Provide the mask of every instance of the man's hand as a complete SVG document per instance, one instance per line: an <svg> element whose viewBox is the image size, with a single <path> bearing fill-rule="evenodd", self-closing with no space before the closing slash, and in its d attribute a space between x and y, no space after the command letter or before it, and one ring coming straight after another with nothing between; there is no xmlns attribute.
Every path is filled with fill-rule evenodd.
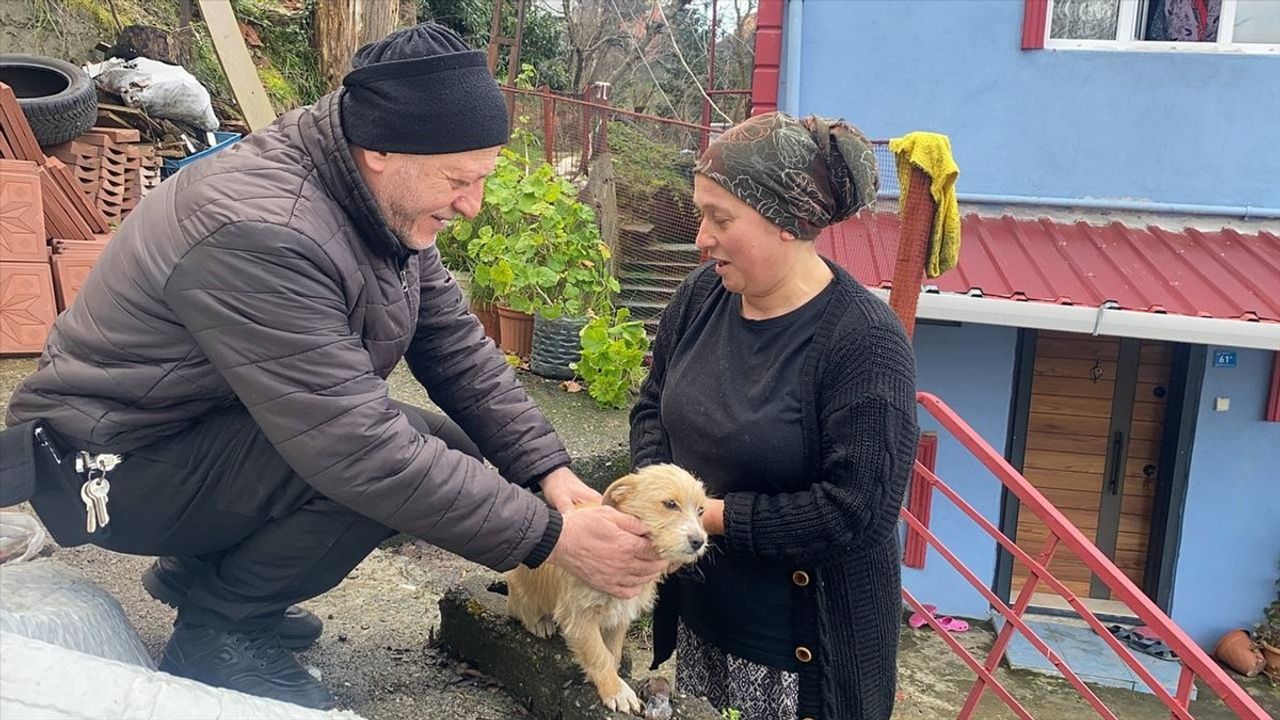
<svg viewBox="0 0 1280 720"><path fill-rule="evenodd" d="M562 467L553 471L543 478L540 484L546 500L561 513L566 513L578 506L584 504L599 504L602 498L601 494L585 484L567 467Z"/></svg>
<svg viewBox="0 0 1280 720"><path fill-rule="evenodd" d="M624 599L636 597L645 585L659 576L667 565L654 550L647 537L648 529L640 520L609 507L600 506L576 510L563 514L563 524L559 539L548 559L596 590Z"/></svg>

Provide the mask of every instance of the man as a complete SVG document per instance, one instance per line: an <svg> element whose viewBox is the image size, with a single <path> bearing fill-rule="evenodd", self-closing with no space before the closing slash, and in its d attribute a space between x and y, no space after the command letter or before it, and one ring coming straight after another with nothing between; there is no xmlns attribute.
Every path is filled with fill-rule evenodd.
<svg viewBox="0 0 1280 720"><path fill-rule="evenodd" d="M560 513L599 496L576 477L560 441L467 307L433 245L436 233L454 216L474 217L508 127L504 100L480 53L442 26L426 24L398 31L360 49L343 89L171 177L144 200L123 224L70 309L58 318L36 371L10 401L9 426L25 425L36 440L34 507L60 545L91 543L120 552L162 556L142 580L153 596L179 609L160 669L220 686L315 707L331 707L333 698L284 648L306 647L321 633L319 618L292 605L333 587L378 544L398 529L497 570L554 562L606 593L628 597L663 568L637 521L606 507ZM449 419L389 400L385 379L402 358ZM540 487L551 508L530 492Z"/></svg>

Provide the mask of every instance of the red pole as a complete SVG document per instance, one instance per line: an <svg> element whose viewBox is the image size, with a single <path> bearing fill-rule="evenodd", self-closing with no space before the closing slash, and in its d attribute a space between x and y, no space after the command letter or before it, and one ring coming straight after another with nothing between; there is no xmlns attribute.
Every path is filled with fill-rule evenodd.
<svg viewBox="0 0 1280 720"><path fill-rule="evenodd" d="M540 91L544 92L542 99L543 121L543 139L546 162L553 166L555 162L554 155L556 128L554 102L548 85L543 85Z"/></svg>

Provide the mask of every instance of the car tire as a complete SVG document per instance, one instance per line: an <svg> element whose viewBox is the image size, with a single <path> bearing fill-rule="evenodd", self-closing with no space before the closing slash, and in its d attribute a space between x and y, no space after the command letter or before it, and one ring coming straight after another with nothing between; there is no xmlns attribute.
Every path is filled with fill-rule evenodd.
<svg viewBox="0 0 1280 720"><path fill-rule="evenodd" d="M45 56L21 54L0 54L0 81L11 87L39 145L43 147L64 143L82 135L95 124L97 116L97 94L92 80L83 69L65 61Z"/></svg>

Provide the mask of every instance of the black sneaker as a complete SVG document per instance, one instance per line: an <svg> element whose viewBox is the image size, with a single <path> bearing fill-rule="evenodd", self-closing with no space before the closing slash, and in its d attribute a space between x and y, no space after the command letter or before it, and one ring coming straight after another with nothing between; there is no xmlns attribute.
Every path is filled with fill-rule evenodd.
<svg viewBox="0 0 1280 720"><path fill-rule="evenodd" d="M318 709L331 709L335 703L329 691L300 665L294 656L282 646L279 636L273 628L245 631L231 631L178 622L165 649L159 667L162 672L191 679L210 685Z"/></svg>
<svg viewBox="0 0 1280 720"><path fill-rule="evenodd" d="M180 606L194 578L193 562L178 558L158 558L143 575L141 581L148 593L155 599L175 609ZM280 623L276 628L283 646L292 650L300 650L312 646L323 632L323 622L314 614L293 604L287 608Z"/></svg>

